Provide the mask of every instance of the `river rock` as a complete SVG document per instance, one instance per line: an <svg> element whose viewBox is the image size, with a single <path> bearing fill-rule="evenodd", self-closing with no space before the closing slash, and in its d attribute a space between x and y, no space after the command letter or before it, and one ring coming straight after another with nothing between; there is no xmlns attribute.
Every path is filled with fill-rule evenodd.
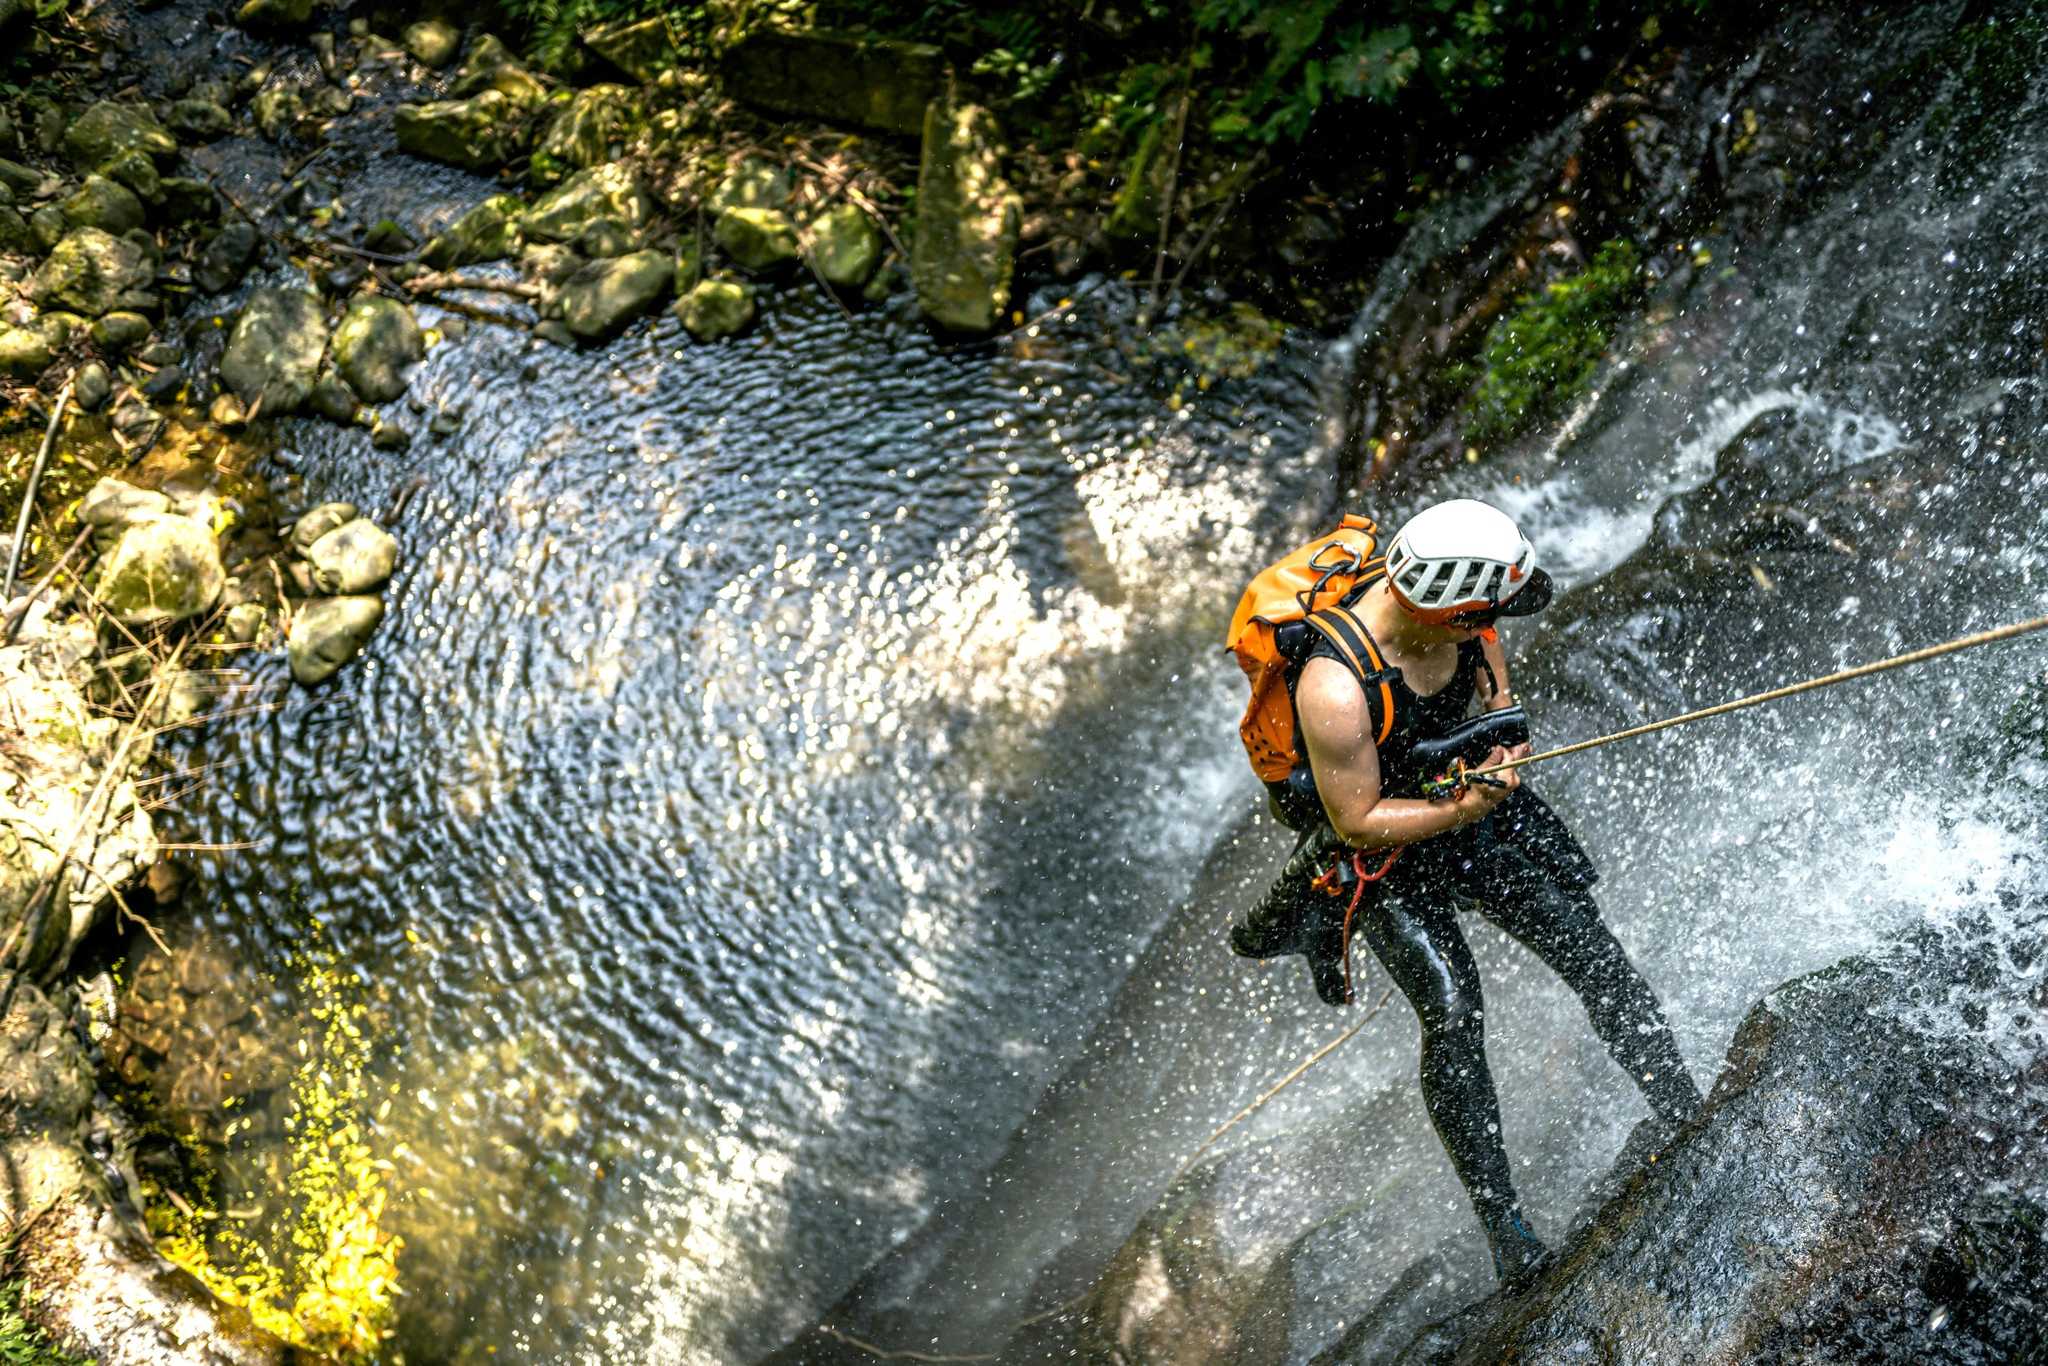
<svg viewBox="0 0 2048 1366"><path fill-rule="evenodd" d="M673 260L664 253L649 249L608 260L595 261L582 268L561 287L562 319L572 334L583 340L601 340L614 334L633 319L653 309L667 293L673 282Z"/></svg>
<svg viewBox="0 0 2048 1366"><path fill-rule="evenodd" d="M172 511L171 499L160 491L142 488L117 477L109 476L99 480L81 500L77 515L80 521L99 530L118 530L138 521L168 514Z"/></svg>
<svg viewBox="0 0 2048 1366"><path fill-rule="evenodd" d="M164 203L164 180L152 159L143 153L131 150L117 155L102 166L98 174L131 192L142 205L154 208Z"/></svg>
<svg viewBox="0 0 2048 1366"><path fill-rule="evenodd" d="M308 24L312 18L313 0L246 0L236 12L235 22L243 27L300 28Z"/></svg>
<svg viewBox="0 0 2048 1366"><path fill-rule="evenodd" d="M74 382L73 397L83 410L90 412L98 412L112 396L112 379L105 365L96 360L81 367L77 372Z"/></svg>
<svg viewBox="0 0 2048 1366"><path fill-rule="evenodd" d="M221 104L206 99L188 98L177 100L172 104L167 120L171 130L187 142L211 142L233 131L233 117Z"/></svg>
<svg viewBox="0 0 2048 1366"><path fill-rule="evenodd" d="M281 83L271 85L257 92L251 102L251 111L260 132L271 141L279 141L293 128L305 112L304 98L297 87Z"/></svg>
<svg viewBox="0 0 2048 1366"><path fill-rule="evenodd" d="M38 207L29 214L28 221L36 252L45 254L54 250L69 229L69 224L56 204L45 204Z"/></svg>
<svg viewBox="0 0 2048 1366"><path fill-rule="evenodd" d="M651 83L665 70L675 65L677 55L670 34L670 24L661 15L634 22L602 25L586 30L580 35L585 47L640 84Z"/></svg>
<svg viewBox="0 0 2048 1366"><path fill-rule="evenodd" d="M487 90L465 99L426 102L399 106L393 120L399 147L414 154L477 172L494 170L518 156L526 147L527 127L520 107L500 91Z"/></svg>
<svg viewBox="0 0 2048 1366"><path fill-rule="evenodd" d="M443 270L500 259L517 254L524 240L519 223L525 206L517 196L495 195L472 208L428 243L421 258L430 267Z"/></svg>
<svg viewBox="0 0 2048 1366"><path fill-rule="evenodd" d="M303 289L266 288L255 291L241 312L220 363L221 378L246 406L261 403L261 413L275 417L295 411L303 404L313 385L329 337L320 296Z"/></svg>
<svg viewBox="0 0 2048 1366"><path fill-rule="evenodd" d="M175 157L179 149L175 138L159 123L154 113L145 105L100 100L71 122L63 134L63 150L73 163L82 168L98 167L124 151L139 151L154 158Z"/></svg>
<svg viewBox="0 0 2048 1366"><path fill-rule="evenodd" d="M141 314L129 311L113 311L92 323L90 331L94 344L110 354L126 352L146 342L152 330L149 320Z"/></svg>
<svg viewBox="0 0 2048 1366"><path fill-rule="evenodd" d="M301 515L293 525L289 538L290 549L303 557L312 545L331 531L357 519L360 513L356 505L343 501L333 501L318 505Z"/></svg>
<svg viewBox="0 0 2048 1366"><path fill-rule="evenodd" d="M627 254L636 247L636 236L616 219L601 218L590 223L574 241L571 248L579 255L590 260L614 258Z"/></svg>
<svg viewBox="0 0 2048 1366"><path fill-rule="evenodd" d="M201 523L176 515L143 515L130 521L100 567L96 593L109 611L122 623L134 625L181 620L209 610L219 596L226 581L219 548L211 532Z"/></svg>
<svg viewBox="0 0 2048 1366"><path fill-rule="evenodd" d="M114 310L125 296L145 288L154 274L148 258L138 245L98 228L86 227L69 232L56 246L37 273L30 292L46 306L60 306L92 318Z"/></svg>
<svg viewBox="0 0 2048 1366"><path fill-rule="evenodd" d="M748 156L730 169L712 193L706 207L715 214L734 208L782 209L787 202L792 188L790 175L787 169L761 158Z"/></svg>
<svg viewBox="0 0 2048 1366"><path fill-rule="evenodd" d="M143 206L135 194L125 187L101 175L88 175L81 188L62 202L61 209L68 224L75 228L94 228L117 235L142 227L145 217Z"/></svg>
<svg viewBox="0 0 2048 1366"><path fill-rule="evenodd" d="M853 205L842 204L812 219L807 228L807 249L820 276L830 285L846 289L859 289L873 274L882 256L883 242L881 234L867 214Z"/></svg>
<svg viewBox="0 0 2048 1366"><path fill-rule="evenodd" d="M654 215L654 205L630 163L613 162L579 171L554 190L542 196L524 216L520 227L529 240L559 243L572 242L592 220L603 217L614 218L638 232Z"/></svg>
<svg viewBox="0 0 2048 1366"><path fill-rule="evenodd" d="M318 591L332 596L372 592L388 581L394 569L398 551L396 539L368 519L358 516L323 534L306 548L305 555Z"/></svg>
<svg viewBox="0 0 2048 1366"><path fill-rule="evenodd" d="M366 293L355 298L333 336L333 351L336 368L366 402L387 403L405 392L404 368L419 360L424 353L424 339L410 309L395 299Z"/></svg>
<svg viewBox="0 0 2048 1366"><path fill-rule="evenodd" d="M493 35L485 34L478 38L450 83L450 94L457 98L464 98L494 89L523 110L540 104L547 96L546 88L523 67L506 47Z"/></svg>
<svg viewBox="0 0 2048 1366"><path fill-rule="evenodd" d="M260 235L254 226L244 221L237 220L225 224L206 245L194 272L194 279L204 291L215 294L227 292L240 282L252 262L261 243Z"/></svg>
<svg viewBox="0 0 2048 1366"><path fill-rule="evenodd" d="M0 327L0 374L16 380L33 380L53 363L55 351L43 330L33 326L19 327Z"/></svg>
<svg viewBox="0 0 2048 1366"><path fill-rule="evenodd" d="M316 414L338 424L347 424L355 419L359 406L356 394L338 375L328 372L323 374L315 384L308 398L308 407Z"/></svg>
<svg viewBox="0 0 2048 1366"><path fill-rule="evenodd" d="M408 25L401 31L401 40L407 52L423 65L437 70L445 66L454 56L460 44L460 31L453 25L439 18L427 18Z"/></svg>
<svg viewBox="0 0 2048 1366"><path fill-rule="evenodd" d="M0 253L14 253L27 254L36 248L35 235L27 220L17 208L0 204Z"/></svg>
<svg viewBox="0 0 2048 1366"><path fill-rule="evenodd" d="M412 439L411 429L399 421L386 417L378 417L373 424L370 433L372 447L380 451L395 452L409 449Z"/></svg>
<svg viewBox="0 0 2048 1366"><path fill-rule="evenodd" d="M381 621L385 608L381 599L371 595L320 598L303 603L294 616L286 641L287 656L292 674L300 684L311 685L325 680L358 655L372 632Z"/></svg>
<svg viewBox="0 0 2048 1366"><path fill-rule="evenodd" d="M641 117L639 94L618 84L600 84L577 92L551 119L533 154L529 174L536 183L552 184L573 171L600 165L620 155Z"/></svg>
<svg viewBox="0 0 2048 1366"><path fill-rule="evenodd" d="M938 47L817 30L798 30L756 23L723 55L723 87L739 100L781 113L898 134L917 134L923 126L927 103L939 92L945 71L944 54Z"/></svg>
<svg viewBox="0 0 2048 1366"><path fill-rule="evenodd" d="M26 198L38 192L42 187L46 178L43 172L4 157L0 157L0 186L4 186L18 198Z"/></svg>
<svg viewBox="0 0 2048 1366"><path fill-rule="evenodd" d="M777 270L797 260L800 253L795 229L786 216L776 209L733 208L720 214L714 226L714 240L721 250L743 269L756 274Z"/></svg>
<svg viewBox="0 0 2048 1366"><path fill-rule="evenodd" d="M214 189L206 182L193 177L166 176L161 181L162 195L161 218L170 224L179 225L214 219L217 207Z"/></svg>
<svg viewBox="0 0 2048 1366"><path fill-rule="evenodd" d="M734 335L748 327L755 318L756 306L750 291L738 283L721 280L705 280L700 282L679 300L675 310L687 331L699 341L714 340Z"/></svg>
<svg viewBox="0 0 2048 1366"><path fill-rule="evenodd" d="M1000 175L1002 152L994 118L981 107L934 101L927 110L919 177L918 211L911 263L919 302L926 316L945 330L973 333L991 331L1009 304L1022 202Z"/></svg>

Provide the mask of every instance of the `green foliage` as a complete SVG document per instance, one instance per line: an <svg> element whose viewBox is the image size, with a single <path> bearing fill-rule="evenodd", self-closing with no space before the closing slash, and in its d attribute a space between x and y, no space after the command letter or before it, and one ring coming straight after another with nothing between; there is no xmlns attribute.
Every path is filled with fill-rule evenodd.
<svg viewBox="0 0 2048 1366"><path fill-rule="evenodd" d="M1564 411L1588 386L1609 343L1615 322L1641 292L1640 254L1630 242L1619 240L1603 245L1587 269L1520 298L1488 331L1475 365L1469 363L1448 369L1445 382L1462 388L1478 378L1468 409L1467 436L1478 442L1507 440Z"/></svg>
<svg viewBox="0 0 2048 1366"><path fill-rule="evenodd" d="M1594 40L1601 29L1632 29L1638 8L1611 0L1396 0L1369 7L1329 0L1192 0L1192 15L1197 31L1219 47L1250 51L1254 68L1244 88L1225 100L1211 118L1211 132L1220 138L1270 142L1300 138L1324 104L1361 98L1386 103L1410 89L1425 90L1452 111L1461 108L1478 92L1501 86L1506 78L1567 57ZM1703 11L1706 0L1678 0L1681 7Z"/></svg>
<svg viewBox="0 0 2048 1366"><path fill-rule="evenodd" d="M40 1330L28 1324L21 1312L21 1301L26 1289L23 1279L0 1281L0 1366L93 1366L91 1360L57 1349Z"/></svg>

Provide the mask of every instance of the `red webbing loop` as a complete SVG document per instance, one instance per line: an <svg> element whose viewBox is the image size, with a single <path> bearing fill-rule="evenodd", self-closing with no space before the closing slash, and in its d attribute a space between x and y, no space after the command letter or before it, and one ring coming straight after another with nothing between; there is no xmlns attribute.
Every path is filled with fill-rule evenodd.
<svg viewBox="0 0 2048 1366"><path fill-rule="evenodd" d="M1364 850L1351 850L1350 864L1354 879L1353 889L1345 912L1342 929L1342 952L1345 970L1345 1004L1351 1004L1354 999L1351 946L1354 916L1367 883L1379 881L1389 872L1402 851L1403 846L1396 845L1389 850L1377 870L1366 872ZM1313 888L1333 896L1342 893L1341 874L1346 862L1341 856L1330 868L1318 876L1311 884Z"/></svg>

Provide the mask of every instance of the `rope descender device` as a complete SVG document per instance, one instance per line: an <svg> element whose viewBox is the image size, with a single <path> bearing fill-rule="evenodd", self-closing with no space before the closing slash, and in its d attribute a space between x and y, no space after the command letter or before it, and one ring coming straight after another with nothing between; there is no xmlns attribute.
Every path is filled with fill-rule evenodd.
<svg viewBox="0 0 2048 1366"><path fill-rule="evenodd" d="M1479 784L1496 787L1505 787L1507 783L1484 772L1472 769L1463 758L1453 760L1446 772L1422 781L1423 796L1429 801L1456 800L1472 785Z"/></svg>

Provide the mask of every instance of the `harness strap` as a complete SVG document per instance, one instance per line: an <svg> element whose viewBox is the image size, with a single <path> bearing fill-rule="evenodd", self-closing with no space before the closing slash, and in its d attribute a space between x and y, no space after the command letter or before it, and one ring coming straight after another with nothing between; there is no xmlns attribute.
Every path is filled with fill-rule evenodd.
<svg viewBox="0 0 2048 1366"><path fill-rule="evenodd" d="M1366 850L1351 850L1347 869L1352 875L1352 893L1346 907L1342 928L1342 951L1345 985L1344 1004L1352 1004L1354 997L1351 945L1354 917L1367 883L1379 881L1389 872L1405 846L1396 845L1389 849L1384 860L1377 869L1369 873L1365 869ZM1328 895L1340 895L1348 862L1341 855L1331 867L1313 880L1311 887Z"/></svg>
<svg viewBox="0 0 2048 1366"><path fill-rule="evenodd" d="M1348 610L1340 605L1306 617L1307 624L1331 642L1364 688L1370 690L1375 683L1379 692L1381 721L1375 744L1384 745L1394 729L1395 708L1391 682L1393 676L1366 627Z"/></svg>

